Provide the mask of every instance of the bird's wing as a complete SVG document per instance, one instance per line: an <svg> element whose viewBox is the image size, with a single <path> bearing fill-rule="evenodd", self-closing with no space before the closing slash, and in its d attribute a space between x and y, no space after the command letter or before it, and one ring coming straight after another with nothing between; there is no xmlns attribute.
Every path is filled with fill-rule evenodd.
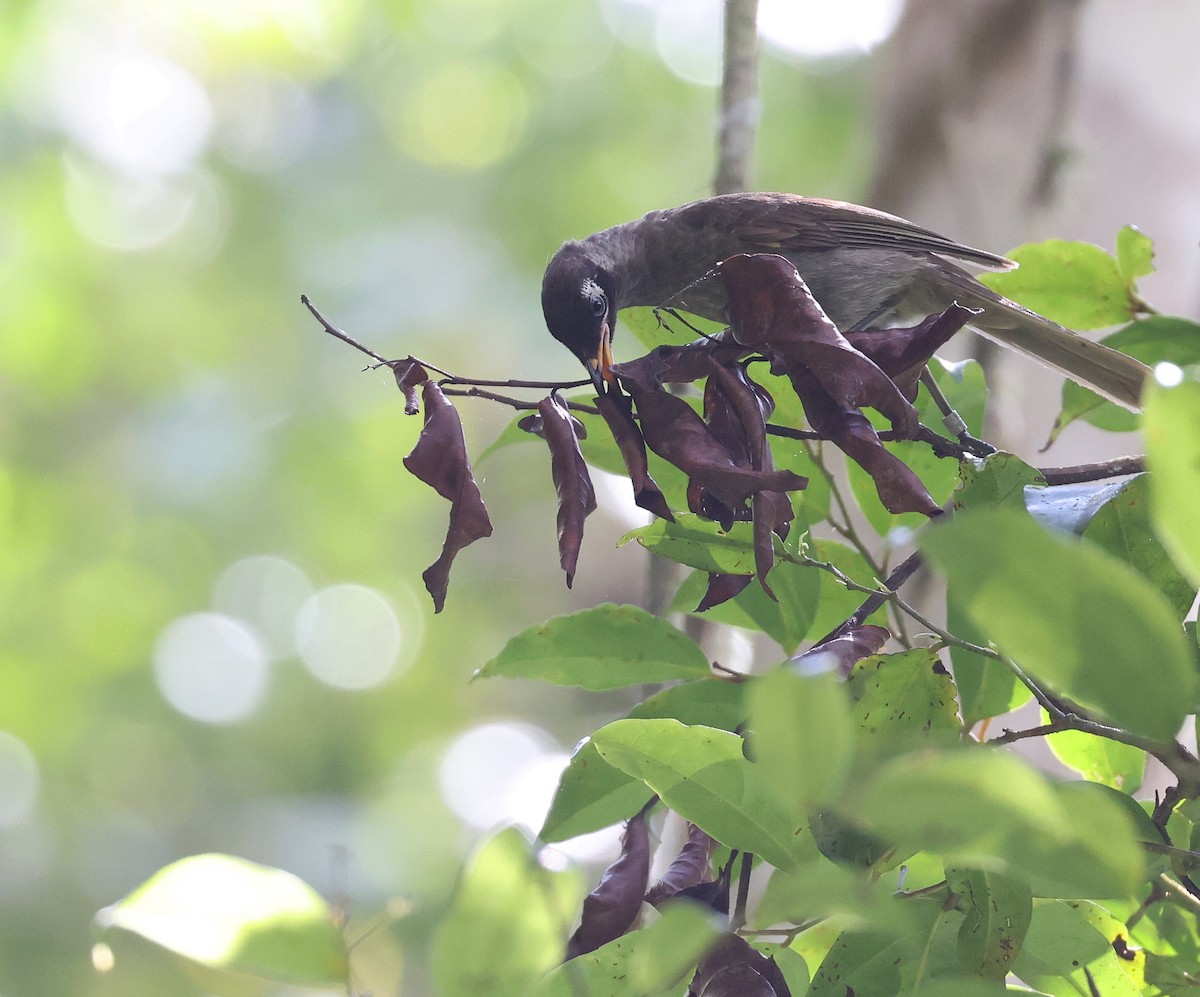
<svg viewBox="0 0 1200 997"><path fill-rule="evenodd" d="M972 248L887 213L844 202L785 194L747 192L722 195L656 214L673 215L678 222L696 227L717 225L739 248L730 251L790 253L826 249L882 249L919 254L934 253L992 269L1012 269L1016 264L1002 256Z"/></svg>

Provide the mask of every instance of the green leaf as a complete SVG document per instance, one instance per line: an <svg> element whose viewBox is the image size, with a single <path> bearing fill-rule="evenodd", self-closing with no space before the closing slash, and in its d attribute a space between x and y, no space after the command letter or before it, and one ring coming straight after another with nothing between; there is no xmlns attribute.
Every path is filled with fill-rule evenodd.
<svg viewBox="0 0 1200 997"><path fill-rule="evenodd" d="M1192 378L1172 388L1154 384L1147 394L1144 418L1144 429L1148 465L1151 472L1151 509L1156 530L1173 559L1187 574L1194 584L1200 584L1200 519L1195 513L1197 496L1200 492L1200 382Z"/></svg>
<svg viewBox="0 0 1200 997"><path fill-rule="evenodd" d="M1131 818L1108 798L1061 792L1054 783L1014 756L986 749L977 748L942 752L926 751L897 757L883 765L848 808L863 824L890 841L939 854L955 863L995 867L997 861L1034 881L1034 892L1062 896L1125 896L1137 886L1145 871Z"/></svg>
<svg viewBox="0 0 1200 997"><path fill-rule="evenodd" d="M1099 709L1124 728L1165 741L1172 739L1195 703L1196 674L1189 649L1172 611L1155 589L1132 569L1090 545L1050 535L1026 516L1004 508L967 511L921 535L921 549L947 579L949 598L1032 675L1067 696Z"/></svg>
<svg viewBox="0 0 1200 997"><path fill-rule="evenodd" d="M656 555L683 564L709 572L732 574L753 574L755 570L752 524L739 522L734 524L733 530L725 534L717 525L694 514L679 514L675 523L660 520L629 532L618 543L619 547L634 540Z"/></svg>
<svg viewBox="0 0 1200 997"><path fill-rule="evenodd" d="M1032 896L1028 882L1024 878L1005 875L978 867L946 868L946 878L951 890L958 895L966 916L958 933L958 952L961 965L971 974L999 980L1004 979L1020 951L1032 918Z"/></svg>
<svg viewBox="0 0 1200 997"><path fill-rule="evenodd" d="M697 904L679 903L668 906L658 920L645 929L630 932L589 953L578 957L556 968L545 977L535 991L535 997L575 997L582 994L607 997L643 997L676 985L696 964L720 931L711 915Z"/></svg>
<svg viewBox="0 0 1200 997"><path fill-rule="evenodd" d="M585 740L576 748L562 774L539 836L544 842L557 842L605 828L628 818L639 811L652 795L643 783L606 763L590 740Z"/></svg>
<svg viewBox="0 0 1200 997"><path fill-rule="evenodd" d="M836 940L814 975L807 997L890 997L915 991L924 994L931 981L941 977L961 978L955 954L955 933L963 916L954 910L945 910L940 902L932 898L918 897L907 900L909 919L908 931L900 935L872 932L844 931Z"/></svg>
<svg viewBox="0 0 1200 997"><path fill-rule="evenodd" d="M179 860L163 868L117 904L102 910L96 920L103 929L119 929L136 934L178 955L206 967L249 975L262 979L312 986L346 986L348 981L347 953L329 906L312 887L290 873L229 855L203 854Z"/></svg>
<svg viewBox="0 0 1200 997"><path fill-rule="evenodd" d="M1017 270L980 275L979 279L995 291L1069 328L1081 331L1104 328L1128 321L1134 316L1134 308L1115 258L1101 248L1089 243L1052 239L1039 243L1022 245L1008 255L1021 265Z"/></svg>
<svg viewBox="0 0 1200 997"><path fill-rule="evenodd" d="M1173 363L1181 367L1200 363L1200 325L1190 320L1168 316L1152 316L1129 324L1102 340L1104 344L1134 357L1151 367L1161 362ZM1103 399L1099 395L1067 379L1063 386L1061 410L1047 444L1053 443L1061 431L1075 419L1081 418L1098 428L1113 432L1129 432L1138 428L1138 418L1136 414Z"/></svg>
<svg viewBox="0 0 1200 997"><path fill-rule="evenodd" d="M574 752L562 775L539 837L546 842L559 841L603 828L627 819L642 808L651 794L643 782L611 766L601 758L591 740L587 739ZM635 718L673 718L685 724L732 730L745 721L744 684L712 678L679 684L659 692L634 708L628 716Z"/></svg>
<svg viewBox="0 0 1200 997"><path fill-rule="evenodd" d="M1090 781L1102 784L1127 793L1133 793L1140 787L1147 760L1147 754L1138 748L1108 739L1077 731L1064 731L1045 737L1046 744L1058 760Z"/></svg>
<svg viewBox="0 0 1200 997"><path fill-rule="evenodd" d="M796 825L743 754L743 740L735 734L701 726L686 726L673 720L624 719L608 724L592 736L604 760L646 783L671 808L729 847L754 852L778 868L790 867L802 856Z"/></svg>
<svg viewBox="0 0 1200 997"><path fill-rule="evenodd" d="M961 733L954 682L942 666L937 653L928 649L915 650L865 658L854 664L847 686L854 703L853 712L861 733L860 740L865 751L878 756L933 739L941 743L957 744Z"/></svg>
<svg viewBox="0 0 1200 997"><path fill-rule="evenodd" d="M1154 249L1152 240L1133 225L1126 225L1119 230L1116 241L1116 256L1119 273L1127 288L1133 289L1138 278L1153 273L1155 269L1153 263Z"/></svg>
<svg viewBox="0 0 1200 997"><path fill-rule="evenodd" d="M681 310L675 316L661 311L661 322L653 307L637 306L622 309L619 314L619 326L629 331L644 348L645 353L660 345L670 345L681 346L700 338L701 333L712 335L722 330L725 325ZM630 347L631 358L635 351Z"/></svg>
<svg viewBox="0 0 1200 997"><path fill-rule="evenodd" d="M747 686L742 682L712 677L707 679L680 684L656 693L630 711L629 717L641 719L675 719L686 725L697 725L732 731L746 721L745 695Z"/></svg>
<svg viewBox="0 0 1200 997"><path fill-rule="evenodd" d="M859 931L870 930L891 935L902 933L912 927L905 906L897 902L893 886L887 885L861 868L851 868L828 861L814 851L813 856L790 870L774 872L768 881L761 901L756 911L756 924L764 926L783 922L802 923L808 920L835 918Z"/></svg>
<svg viewBox="0 0 1200 997"><path fill-rule="evenodd" d="M526 997L538 980L561 961L573 914L583 898L583 882L573 873L553 873L541 867L531 855L526 841L516 829L505 829L481 845L468 863L457 897L439 927L433 941L432 967L437 993L445 997Z"/></svg>
<svg viewBox="0 0 1200 997"><path fill-rule="evenodd" d="M788 655L792 654L810 631L812 622L818 610L822 572L817 569L780 561L771 572L769 583L779 600L772 600L755 581L733 599L697 615L701 619L763 632L777 642ZM701 570L689 574L675 595L670 608L671 612L693 612L707 588L708 575Z"/></svg>
<svg viewBox="0 0 1200 997"><path fill-rule="evenodd" d="M809 630L813 640L821 638L846 619L867 597L863 592L846 589L831 573L818 569L812 569L820 575L820 593L815 616ZM810 557L833 564L854 581L864 585L880 585L871 568L860 553L842 542L830 540L818 540L810 545ZM886 624L886 607L882 607L863 622Z"/></svg>
<svg viewBox="0 0 1200 997"><path fill-rule="evenodd" d="M852 761L855 734L845 687L830 676L803 677L784 669L778 669L749 683L748 697L752 752L762 778L772 787L780 807L793 815L796 825L803 824L808 810L826 802L838 792Z"/></svg>
<svg viewBox="0 0 1200 997"><path fill-rule="evenodd" d="M1015 962L1014 971L1024 981L1053 995L1086 995L1091 992L1084 971L1090 972L1100 993L1107 997L1136 997L1143 992L1125 972L1105 935L1090 923L1084 911L1090 905L1054 900L1034 901L1031 924L1022 951Z"/></svg>
<svg viewBox="0 0 1200 997"><path fill-rule="evenodd" d="M1017 678L1011 669L1002 662L956 645L951 645L949 651L959 698L960 709L964 726L969 729L981 720L1001 715L1019 707L1032 698L1032 693ZM947 606L947 630L961 639L977 646L986 646L987 638L956 603L950 602Z"/></svg>
<svg viewBox="0 0 1200 997"><path fill-rule="evenodd" d="M1150 508L1151 496L1151 476L1143 474L1128 480L1118 492L1106 501L1090 520L1083 532L1084 537L1135 569L1158 589L1181 621L1190 609L1196 594L1196 586L1188 581L1175 565L1154 532Z"/></svg>
<svg viewBox="0 0 1200 997"><path fill-rule="evenodd" d="M1026 505L1026 487L1044 487L1046 483L1041 472L1012 454L998 452L981 460L973 458L962 460L959 471L960 483L955 496L955 510L984 507L1001 507L1023 509Z"/></svg>
<svg viewBox="0 0 1200 997"><path fill-rule="evenodd" d="M544 624L527 629L510 640L504 649L475 673L474 678L500 676L533 679L561 685L576 685L595 692L636 684L706 677L711 674L706 656L696 643L665 621L633 606L605 604L592 609L551 619Z"/></svg>

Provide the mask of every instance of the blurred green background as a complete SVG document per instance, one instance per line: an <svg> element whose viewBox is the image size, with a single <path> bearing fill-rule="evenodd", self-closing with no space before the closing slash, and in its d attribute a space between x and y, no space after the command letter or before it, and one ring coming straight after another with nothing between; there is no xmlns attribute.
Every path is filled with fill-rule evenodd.
<svg viewBox="0 0 1200 997"><path fill-rule="evenodd" d="M476 467L497 531L459 556L445 613L434 618L419 575L439 553L447 507L400 466L419 432L387 372L360 373L363 357L323 334L297 300L306 291L331 319L386 356L409 354L474 376L577 377L572 360L545 336L537 297L542 267L561 240L710 192L719 54L719 3L636 0L52 0L0 2L0 734L0 995L191 993L193 985L146 954L104 976L90 965L91 917L175 857L222 850L295 871L362 920L387 907L411 910L355 950L356 990L378 994L429 992L422 957L470 843L498 822L537 827L567 752L623 701L468 676L524 625L605 600L640 601L644 559L611 543L634 522L622 493L603 480L573 593L561 584L548 462L540 444L509 449ZM894 82L870 50L901 18L899 2L764 3L763 109L756 186L855 199L868 197L878 150L878 115ZM477 455L509 420L508 411L473 400L460 404L471 450ZM1089 211L1085 186L1075 206L1089 221L1053 233L1108 242L1126 213ZM1099 92L1154 100L1154 79L1131 82L1130 58ZM563 849L560 860L594 862L612 853L613 834ZM918 219L1002 250L988 235L909 211ZM1153 26L1123 30L1127 53L1163 33ZM1093 182L1118 155L1084 153ZM1116 29L1088 14L1099 44ZM815 12L827 8L847 19L825 26Z"/></svg>

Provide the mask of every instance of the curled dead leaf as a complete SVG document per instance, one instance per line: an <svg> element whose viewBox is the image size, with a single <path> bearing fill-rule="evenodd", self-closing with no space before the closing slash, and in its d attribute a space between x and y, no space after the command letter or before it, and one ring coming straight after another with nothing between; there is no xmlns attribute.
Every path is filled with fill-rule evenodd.
<svg viewBox="0 0 1200 997"><path fill-rule="evenodd" d="M564 402L553 394L539 402L538 408L543 436L550 450L552 475L558 497L557 528L561 565L565 573L568 589L572 585L583 535L585 518L598 507L588 468L580 451L577 427L582 426L569 412Z"/></svg>
<svg viewBox="0 0 1200 997"><path fill-rule="evenodd" d="M426 380L421 390L425 409L422 431L412 451L402 460L406 469L451 502L448 530L441 555L421 576L433 600L436 613L444 607L450 568L457 553L477 539L492 535L492 525L471 470L459 415L435 381Z"/></svg>

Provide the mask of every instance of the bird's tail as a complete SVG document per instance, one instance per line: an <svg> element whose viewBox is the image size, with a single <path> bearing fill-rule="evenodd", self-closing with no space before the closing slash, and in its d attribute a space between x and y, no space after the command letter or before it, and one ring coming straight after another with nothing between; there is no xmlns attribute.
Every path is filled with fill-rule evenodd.
<svg viewBox="0 0 1200 997"><path fill-rule="evenodd" d="M1145 364L1125 354L1090 340L990 290L965 271L948 264L941 274L953 285L958 304L982 310L982 314L972 321L972 326L986 337L1025 354L1127 409L1140 412L1142 389L1151 371Z"/></svg>

